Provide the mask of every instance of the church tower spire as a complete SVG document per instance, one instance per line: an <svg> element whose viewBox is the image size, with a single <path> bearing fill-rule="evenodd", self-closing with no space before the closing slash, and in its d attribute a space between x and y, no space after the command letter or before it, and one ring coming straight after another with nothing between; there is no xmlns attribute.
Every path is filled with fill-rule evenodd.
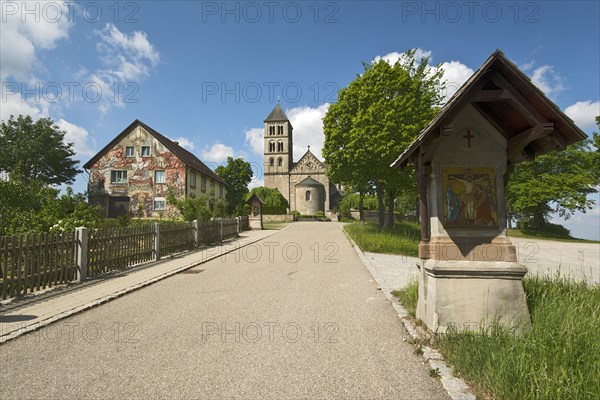
<svg viewBox="0 0 600 400"><path fill-rule="evenodd" d="M287 174L291 170L293 163L293 143L292 134L293 128L289 120L278 101L278 103L264 121L264 167L265 175L270 174Z"/></svg>

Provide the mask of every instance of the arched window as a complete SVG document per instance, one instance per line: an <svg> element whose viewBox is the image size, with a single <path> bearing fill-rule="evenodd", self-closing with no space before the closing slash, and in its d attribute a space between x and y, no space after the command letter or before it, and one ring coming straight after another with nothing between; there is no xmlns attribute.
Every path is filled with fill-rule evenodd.
<svg viewBox="0 0 600 400"><path fill-rule="evenodd" d="M280 156L278 159L278 166L280 166L280 168L283 164L283 160Z"/></svg>
<svg viewBox="0 0 600 400"><path fill-rule="evenodd" d="M283 135L283 127L284 126L280 125L278 126L277 127L277 134L279 135Z"/></svg>
<svg viewBox="0 0 600 400"><path fill-rule="evenodd" d="M277 146L277 151L279 152L283 152L284 150L284 145L283 141L279 140L281 141L278 141Z"/></svg>
<svg viewBox="0 0 600 400"><path fill-rule="evenodd" d="M274 158L270 158L269 163L270 166L274 166Z"/></svg>
<svg viewBox="0 0 600 400"><path fill-rule="evenodd" d="M305 194L305 199L306 201L310 201L311 199L311 191L309 190L307 190Z"/></svg>
<svg viewBox="0 0 600 400"><path fill-rule="evenodd" d="M269 126L269 135L274 135L275 133L275 127L273 126Z"/></svg>
<svg viewBox="0 0 600 400"><path fill-rule="evenodd" d="M274 141L270 141L269 144L269 152L275 152L275 143Z"/></svg>

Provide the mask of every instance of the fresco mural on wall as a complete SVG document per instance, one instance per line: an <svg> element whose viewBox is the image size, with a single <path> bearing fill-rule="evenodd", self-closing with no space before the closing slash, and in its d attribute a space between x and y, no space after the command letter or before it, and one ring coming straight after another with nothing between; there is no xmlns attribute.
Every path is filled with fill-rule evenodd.
<svg viewBox="0 0 600 400"><path fill-rule="evenodd" d="M443 193L444 225L448 227L470 227L485 228L498 226L498 220L496 194L495 167L443 167L442 185Z"/></svg>
<svg viewBox="0 0 600 400"><path fill-rule="evenodd" d="M108 196L128 196L130 200L130 212L132 216L141 217L174 217L179 214L178 210L169 204L165 211L154 211L154 197L166 197L167 191L167 185L174 189L177 197L183 198L185 194L185 178L186 165L144 129L138 126L130 134L125 137L93 165L88 185L88 190L91 198L100 198ZM111 183L111 170L127 170L127 184ZM165 170L166 184L154 182L154 170ZM149 157L141 157L141 146L151 146L151 153ZM134 157L125 157L125 150L127 146L134 146Z"/></svg>

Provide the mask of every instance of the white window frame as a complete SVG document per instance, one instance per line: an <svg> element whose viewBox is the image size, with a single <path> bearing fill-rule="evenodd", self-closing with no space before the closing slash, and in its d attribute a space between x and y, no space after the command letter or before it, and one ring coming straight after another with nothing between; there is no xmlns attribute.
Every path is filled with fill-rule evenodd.
<svg viewBox="0 0 600 400"><path fill-rule="evenodd" d="M190 172L189 179L189 183L190 187L195 188L196 186L196 173L194 172Z"/></svg>
<svg viewBox="0 0 600 400"><path fill-rule="evenodd" d="M127 175L127 170L111 170L111 175L110 180L111 184L126 184L128 179ZM122 179L112 179L117 177ZM124 177L122 176L123 174L124 172ZM117 175L122 175L120 176Z"/></svg>
<svg viewBox="0 0 600 400"><path fill-rule="evenodd" d="M165 184L166 182L166 170L155 170L154 173L154 183L157 184ZM163 174L163 180L159 181L157 174L158 173L159 173L162 172Z"/></svg>
<svg viewBox="0 0 600 400"><path fill-rule="evenodd" d="M136 157L135 156L135 147L133 146L126 146L125 149L125 157L130 158ZM128 154L128 150L130 150L131 148L131 154Z"/></svg>
<svg viewBox="0 0 600 400"><path fill-rule="evenodd" d="M154 211L162 211L166 210L166 199L163 197L155 197L153 201L153 207ZM163 203L163 207L161 208L157 208L157 202L162 203Z"/></svg>
<svg viewBox="0 0 600 400"><path fill-rule="evenodd" d="M151 148L151 146L141 146L141 150L140 151L141 157L151 157L152 153ZM148 148L148 153L146 156L144 153L144 149Z"/></svg>

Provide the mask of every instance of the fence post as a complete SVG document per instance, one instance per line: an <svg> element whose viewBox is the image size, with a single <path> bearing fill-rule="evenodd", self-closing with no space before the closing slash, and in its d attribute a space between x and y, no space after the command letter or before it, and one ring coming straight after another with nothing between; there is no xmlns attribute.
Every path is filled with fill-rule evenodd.
<svg viewBox="0 0 600 400"><path fill-rule="evenodd" d="M86 280L87 276L88 262L87 258L88 248L88 229L85 227L77 227L76 230L76 244L75 242L76 250L75 254L76 260L76 280L82 283Z"/></svg>
<svg viewBox="0 0 600 400"><path fill-rule="evenodd" d="M194 232L194 245L197 250L199 247L199 222L197 219L192 221L192 225Z"/></svg>
<svg viewBox="0 0 600 400"><path fill-rule="evenodd" d="M220 225L219 223L220 229L220 242L224 241L223 240L223 220L221 217L220 221Z"/></svg>
<svg viewBox="0 0 600 400"><path fill-rule="evenodd" d="M237 218L236 216L237 228L237 232L238 236L240 234L241 218L239 215Z"/></svg>
<svg viewBox="0 0 600 400"><path fill-rule="evenodd" d="M153 225L154 242L154 246L153 250L154 254L154 258L156 261L160 260L160 236L159 223L155 222Z"/></svg>

